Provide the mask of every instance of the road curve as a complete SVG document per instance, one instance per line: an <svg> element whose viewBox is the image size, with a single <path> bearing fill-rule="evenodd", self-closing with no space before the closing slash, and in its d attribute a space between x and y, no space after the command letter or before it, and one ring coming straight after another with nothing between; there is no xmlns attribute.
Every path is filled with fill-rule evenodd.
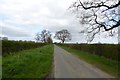
<svg viewBox="0 0 120 80"><path fill-rule="evenodd" d="M84 61L80 60L80 59L73 55L61 48L55 45L54 46L54 78L112 78L112 76L111 76L97 68L89 64Z"/></svg>

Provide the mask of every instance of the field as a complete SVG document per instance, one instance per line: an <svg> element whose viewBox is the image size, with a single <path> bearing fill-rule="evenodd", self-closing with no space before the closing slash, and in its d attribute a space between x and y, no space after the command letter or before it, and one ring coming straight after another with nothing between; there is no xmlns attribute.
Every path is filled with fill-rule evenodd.
<svg viewBox="0 0 120 80"><path fill-rule="evenodd" d="M44 78L48 75L52 68L53 54L53 45L47 45L45 46L33 49L25 50L17 52L15 52L3 57L2 60L3 58L2 65L2 77L5 78Z"/></svg>
<svg viewBox="0 0 120 80"><path fill-rule="evenodd" d="M72 44L64 44L59 46L63 48L74 55L87 62L95 66L108 73L112 75L117 77L120 76L119 71L120 62L117 61L119 60L108 58L103 56L95 55L98 53L94 54L93 54L87 51L85 51L85 47L83 52L78 46L81 46L77 44L76 43L76 47L74 43L74 45ZM110 53L108 54L110 55L112 54ZM109 53L105 53L107 54ZM90 48L90 45L89 46Z"/></svg>

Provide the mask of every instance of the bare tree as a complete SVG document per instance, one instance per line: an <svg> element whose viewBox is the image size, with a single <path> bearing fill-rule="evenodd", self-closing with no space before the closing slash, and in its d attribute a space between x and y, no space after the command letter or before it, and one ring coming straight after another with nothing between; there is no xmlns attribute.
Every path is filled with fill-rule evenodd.
<svg viewBox="0 0 120 80"><path fill-rule="evenodd" d="M44 29L41 33L37 33L35 37L35 38L37 42L41 41L45 43L47 43L49 37L51 40L51 33L49 31L45 30Z"/></svg>
<svg viewBox="0 0 120 80"><path fill-rule="evenodd" d="M48 37L47 39L47 43L51 44L52 42L53 44L53 41L51 37Z"/></svg>
<svg viewBox="0 0 120 80"><path fill-rule="evenodd" d="M41 38L40 33L36 33L35 38L35 39L37 42L41 41Z"/></svg>
<svg viewBox="0 0 120 80"><path fill-rule="evenodd" d="M67 31L69 30L64 29L62 30L61 30L57 32L56 33L54 37L57 38L57 39L62 41L63 44L66 40L71 40L71 34Z"/></svg>
<svg viewBox="0 0 120 80"><path fill-rule="evenodd" d="M114 33L118 31L114 28L116 28L120 26L120 12L119 14L118 10L120 7L120 0L84 0L86 1L81 0L77 0L77 1L73 3L70 7L70 9L72 9L75 13L76 15L77 13L77 17L82 24L88 24L86 28L82 31L79 33L85 33L85 31L88 35L90 43L94 38L94 37L97 33L104 32L108 32L110 36L113 36L113 32Z"/></svg>

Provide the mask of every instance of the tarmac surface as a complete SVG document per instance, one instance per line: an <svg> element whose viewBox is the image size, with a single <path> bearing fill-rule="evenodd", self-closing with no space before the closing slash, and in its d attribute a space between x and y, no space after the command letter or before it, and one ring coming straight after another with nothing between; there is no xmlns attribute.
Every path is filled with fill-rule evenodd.
<svg viewBox="0 0 120 80"><path fill-rule="evenodd" d="M113 77L97 68L91 65L75 56L61 48L55 45L54 46L54 78L113 78Z"/></svg>

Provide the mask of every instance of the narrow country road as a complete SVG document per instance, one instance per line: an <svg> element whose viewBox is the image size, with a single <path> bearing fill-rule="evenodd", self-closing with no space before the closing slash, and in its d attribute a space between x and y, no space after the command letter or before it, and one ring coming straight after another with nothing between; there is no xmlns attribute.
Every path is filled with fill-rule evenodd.
<svg viewBox="0 0 120 80"><path fill-rule="evenodd" d="M63 49L55 45L54 46L54 78L111 78L113 77L104 72L100 70L95 67L94 67L91 65L81 60L75 56L69 53Z"/></svg>

